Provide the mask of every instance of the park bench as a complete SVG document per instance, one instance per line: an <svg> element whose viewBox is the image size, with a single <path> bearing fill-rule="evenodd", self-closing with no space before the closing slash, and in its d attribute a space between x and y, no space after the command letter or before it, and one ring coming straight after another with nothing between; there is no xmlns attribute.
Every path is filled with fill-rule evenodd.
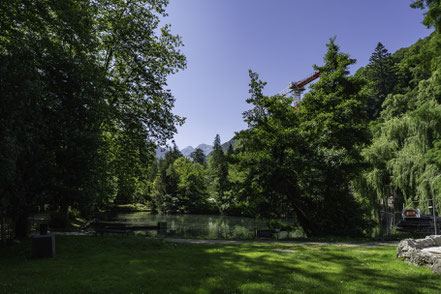
<svg viewBox="0 0 441 294"><path fill-rule="evenodd" d="M268 229L265 229L261 230L256 230L256 237L259 238L273 238L275 233L275 230Z"/></svg>
<svg viewBox="0 0 441 294"><path fill-rule="evenodd" d="M95 235L102 235L106 233L111 234L118 234L127 235L135 231L149 231L156 230L160 234L165 234L167 227L167 222L158 222L157 226L133 225L129 225L124 223L104 222L96 222L91 225L95 232Z"/></svg>

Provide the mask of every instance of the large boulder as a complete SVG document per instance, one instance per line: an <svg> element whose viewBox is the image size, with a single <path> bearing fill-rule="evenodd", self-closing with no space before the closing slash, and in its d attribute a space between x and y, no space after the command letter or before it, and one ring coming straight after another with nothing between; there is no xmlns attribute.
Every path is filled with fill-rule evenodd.
<svg viewBox="0 0 441 294"><path fill-rule="evenodd" d="M426 238L414 240L415 239L407 239L403 240L398 244L397 251L397 257L404 261L420 266L426 266L436 273L441 274L441 254L432 253L436 250L424 250L428 248L432 248L441 247L441 236L427 236Z"/></svg>

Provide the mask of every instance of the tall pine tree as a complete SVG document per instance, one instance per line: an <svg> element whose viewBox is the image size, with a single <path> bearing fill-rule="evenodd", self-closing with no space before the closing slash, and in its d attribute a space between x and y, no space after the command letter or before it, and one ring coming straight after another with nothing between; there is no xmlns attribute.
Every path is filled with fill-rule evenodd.
<svg viewBox="0 0 441 294"><path fill-rule="evenodd" d="M300 127L306 147L302 152L303 170L299 185L308 197L305 201L308 205L307 216L312 224L310 228L312 233L320 235L333 234L345 234L354 235L360 233L362 228L361 212L351 192L349 182L360 173L362 166L361 147L368 142L369 135L366 123L366 115L364 111L364 97L360 94L363 83L360 79L350 76L348 67L356 62L346 54L340 52L339 46L335 44L335 38L331 38L327 45L328 50L324 58L325 65L314 67L321 72L320 80L311 87L311 91L306 94L301 104L301 122Z"/></svg>
<svg viewBox="0 0 441 294"><path fill-rule="evenodd" d="M395 63L391 55L381 42L379 42L376 47L369 60L370 61L366 69L366 73L368 81L367 90L368 95L366 103L369 120L373 120L379 117L379 115L382 109L382 105L387 95L393 92L397 80L396 75Z"/></svg>

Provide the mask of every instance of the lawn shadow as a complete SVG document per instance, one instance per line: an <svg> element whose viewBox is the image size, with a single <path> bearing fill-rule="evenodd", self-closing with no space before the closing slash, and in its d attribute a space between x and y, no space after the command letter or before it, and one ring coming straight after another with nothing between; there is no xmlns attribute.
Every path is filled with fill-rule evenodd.
<svg viewBox="0 0 441 294"><path fill-rule="evenodd" d="M330 246L304 246L298 245L289 247L292 252L274 251L277 245L229 245L219 246L199 245L204 262L197 266L208 273L200 282L199 290L203 289L208 293L241 293L246 292L255 293L337 293L342 292L371 293L375 292L398 293L438 293L440 284L434 275L428 271L420 272L412 271L412 266L401 264L390 252L390 248L384 252L367 248L353 248ZM190 293L189 289L185 287L180 287L181 292ZM390 270L385 265L392 262L396 263ZM396 266L401 268L400 272L393 272ZM369 254L372 250L377 253ZM348 250L353 252L348 254Z"/></svg>
<svg viewBox="0 0 441 294"><path fill-rule="evenodd" d="M140 237L111 237L67 236L56 238L57 254L55 258L39 260L28 260L30 241L0 252L0 293L258 293L435 293L439 293L441 283L439 277L428 270L408 265L395 259L395 247L346 247L340 246L269 244L176 244L161 240L153 240Z"/></svg>

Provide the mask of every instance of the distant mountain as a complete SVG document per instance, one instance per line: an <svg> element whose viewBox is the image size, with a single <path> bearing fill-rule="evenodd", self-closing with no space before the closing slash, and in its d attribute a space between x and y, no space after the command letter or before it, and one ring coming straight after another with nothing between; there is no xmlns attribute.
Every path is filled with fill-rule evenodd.
<svg viewBox="0 0 441 294"><path fill-rule="evenodd" d="M198 148L202 150L207 157L212 151L213 149L213 146L206 144L201 144L197 146L196 149Z"/></svg>
<svg viewBox="0 0 441 294"><path fill-rule="evenodd" d="M155 150L156 154L156 158L164 158L165 154L168 150L164 148L161 147L157 147L156 152Z"/></svg>
<svg viewBox="0 0 441 294"><path fill-rule="evenodd" d="M226 153L228 150L230 143L232 146L234 150L234 148L237 142L237 138L236 140L233 136L233 138L226 142L222 144L221 143L221 147L224 153Z"/></svg>
<svg viewBox="0 0 441 294"><path fill-rule="evenodd" d="M185 157L190 158L191 153L192 153L198 148L202 150L206 156L212 152L213 146L206 144L200 144L195 148L191 146L189 146L181 150L181 152Z"/></svg>
<svg viewBox="0 0 441 294"><path fill-rule="evenodd" d="M192 153L198 148L202 150L206 156L209 156L213 149L213 145L203 144L199 144L196 148L189 146L181 150L180 150L184 157L190 158L191 153ZM224 153L226 153L228 149L229 144L231 144L233 148L236 144L237 140L233 138L227 142L223 143L221 146ZM168 149L162 148L161 149L160 147L156 149L156 157L159 158L164 158L165 153L169 150Z"/></svg>
<svg viewBox="0 0 441 294"><path fill-rule="evenodd" d="M196 149L191 146L189 146L181 150L181 152L185 158L186 157L189 158L192 152L193 153L195 150Z"/></svg>

